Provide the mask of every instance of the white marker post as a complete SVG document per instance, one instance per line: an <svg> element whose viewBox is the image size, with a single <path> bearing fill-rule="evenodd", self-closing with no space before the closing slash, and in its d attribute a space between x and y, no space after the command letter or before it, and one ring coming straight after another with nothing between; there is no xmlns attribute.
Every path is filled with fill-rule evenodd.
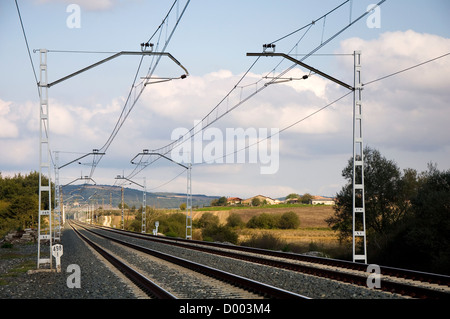
<svg viewBox="0 0 450 319"><path fill-rule="evenodd" d="M52 254L55 258L56 264L56 268L57 272L61 272L61 264L60 259L63 254L63 246L60 244L56 244L52 246Z"/></svg>
<svg viewBox="0 0 450 319"><path fill-rule="evenodd" d="M155 228L156 226L154 235L157 236L159 224L159 221L156 221L155 224Z"/></svg>

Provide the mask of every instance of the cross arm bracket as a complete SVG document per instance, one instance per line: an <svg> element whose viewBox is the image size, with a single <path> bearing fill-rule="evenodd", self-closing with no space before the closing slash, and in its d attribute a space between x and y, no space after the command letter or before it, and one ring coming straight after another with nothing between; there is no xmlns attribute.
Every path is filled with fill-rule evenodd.
<svg viewBox="0 0 450 319"><path fill-rule="evenodd" d="M165 52L159 52L143 51L139 52L133 51L121 51L109 57L99 61L86 67L66 76L61 78L46 85L49 89L52 86L64 81L75 76L91 69L111 60L120 56L125 55L145 55L166 56L168 57L184 70L185 74L180 77L183 78L187 77L189 74L186 68L176 59L169 53Z"/></svg>
<svg viewBox="0 0 450 319"><path fill-rule="evenodd" d="M264 52L262 53L247 53L247 56L259 56L257 57L263 56L270 57L279 56L287 59L303 67L308 69L313 72L322 76L348 89L352 91L354 91L354 87L343 82L329 75L298 60L288 55L283 53L268 52Z"/></svg>

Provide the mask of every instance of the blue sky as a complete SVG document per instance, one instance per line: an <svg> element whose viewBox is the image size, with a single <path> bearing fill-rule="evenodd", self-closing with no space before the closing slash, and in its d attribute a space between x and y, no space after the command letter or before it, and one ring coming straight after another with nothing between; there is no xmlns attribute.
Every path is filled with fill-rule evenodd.
<svg viewBox="0 0 450 319"><path fill-rule="evenodd" d="M133 170L130 160L143 149L155 149L171 142L171 133L178 127L189 129L217 105L254 61L246 52L261 52L262 44L271 42L309 23L343 2L331 0L262 1L258 0L230 1L192 0L167 49L175 57L190 71L188 79L152 85L143 94L95 171L94 178L100 184L114 184L116 175ZM333 196L344 184L341 172L351 155L351 96L279 135L279 169L276 174L262 175L257 163L200 165L193 168L193 192L214 195L249 197L257 194L278 197L294 192ZM364 142L397 162L401 169L412 168L422 171L430 161L437 163L439 169L449 169L450 137L446 124L450 116L447 87L450 71L450 56L424 66L366 87L363 97L367 111L364 123ZM79 0L18 0L30 49L109 51L140 50L139 44L148 40L163 19L173 1L116 0L87 1ZM417 1L387 0L380 8L380 28L369 28L365 17L321 49L318 53L350 53L360 49L363 54L363 83L450 52L450 23L447 16L450 6L447 0ZM113 129L135 74L139 58L125 57L110 62L49 89L51 146L53 151L61 151L62 163L102 146ZM0 2L0 41L2 45L0 91L0 170L3 175L38 170L39 115L37 91L14 0ZM346 91L316 75L306 81L272 85L241 105L214 125L225 132L226 128L284 128L343 95ZM291 53L296 54L308 53L326 39L364 12L373 1L352 1L331 15L315 24ZM159 163L146 169L134 178L138 180L145 176L150 190L184 192L186 185L185 174L167 183L180 173L181 168L169 163ZM49 53L48 69L50 82L108 56L104 54ZM352 82L352 56L311 56L306 62L347 82ZM244 83L252 84L273 69L279 60L259 59ZM67 183L90 170L87 166L73 165L61 171L62 183ZM69 28L65 21L71 13L65 11L72 2L80 5L80 28ZM155 72L160 76L180 76L180 69L164 59ZM288 52L304 33L300 32L277 43L276 52ZM295 67L290 76L301 76L306 71ZM38 73L39 54L32 52L34 65ZM274 72L281 72L289 64L282 64ZM251 87L236 93L247 95Z"/></svg>

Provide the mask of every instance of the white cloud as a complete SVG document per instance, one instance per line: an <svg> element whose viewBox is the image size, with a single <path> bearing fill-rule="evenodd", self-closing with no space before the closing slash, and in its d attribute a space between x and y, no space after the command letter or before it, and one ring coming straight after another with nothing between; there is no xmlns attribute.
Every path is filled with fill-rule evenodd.
<svg viewBox="0 0 450 319"><path fill-rule="evenodd" d="M423 154L431 150L444 149L450 145L450 136L448 129L448 120L450 116L448 83L450 82L450 55L419 67L374 83L366 86L363 92L363 101L365 117L366 140L383 147L395 148ZM349 39L341 42L340 52L347 52L355 50L362 50L362 78L365 83L410 67L450 52L450 40L439 36L419 33L410 30L405 32L388 32L381 35L378 39L367 41L356 38ZM351 68L347 60L340 60L345 68Z"/></svg>
<svg viewBox="0 0 450 319"><path fill-rule="evenodd" d="M0 138L17 138L19 134L18 128L17 127L8 117L10 116L11 112L11 106L12 102L7 102L0 99Z"/></svg>
<svg viewBox="0 0 450 319"><path fill-rule="evenodd" d="M23 138L21 139L0 139L0 149L2 150L2 154L0 157L0 167L2 171L6 170L15 171L30 171L34 169L38 171L38 161L39 161L37 148L39 139L27 138Z"/></svg>
<svg viewBox="0 0 450 319"><path fill-rule="evenodd" d="M363 82L367 82L395 72L415 65L450 52L450 39L445 38L435 35L420 33L410 30L403 32L399 31L395 32L388 32L381 34L379 38L373 40L367 41L357 38L351 38L341 42L340 52L352 52L355 50L362 50ZM440 91L448 87L447 83L450 81L450 64L449 62L450 56L407 72L389 80L390 89L397 89L418 90L424 93ZM342 59L341 62L347 68L351 67L349 59ZM381 85L386 85L386 81Z"/></svg>
<svg viewBox="0 0 450 319"><path fill-rule="evenodd" d="M256 89L263 84L254 84L264 77L260 74L249 74L246 78L246 84L240 84L228 97L227 94L234 86L242 75L234 75L228 71L222 70L199 77L191 76L183 81L174 81L153 86L145 91L141 98L145 108L155 117L161 117L169 124L182 125L189 130L194 124L194 120L199 120L211 113L209 119L213 120L237 105L247 97L254 93ZM297 120L304 118L327 104L329 99L337 98L342 92L337 90L333 83L331 85L317 76L312 76L307 80L295 81L270 85L258 94L254 96L217 122L222 127L248 127L283 128L292 124ZM295 131L310 134L324 134L334 132L340 128L333 112L322 112L306 125L297 125L291 129ZM296 77L300 74L300 70L294 71L289 76ZM217 109L212 111L216 105Z"/></svg>
<svg viewBox="0 0 450 319"><path fill-rule="evenodd" d="M237 76L228 71L222 70L201 76L190 76L183 80L174 80L170 82L159 83L147 86L140 99L140 103L144 104L145 109L151 112L152 115L162 116L165 120L188 123L192 126L194 120L203 118L225 95L233 86L237 80Z"/></svg>
<svg viewBox="0 0 450 319"><path fill-rule="evenodd" d="M0 138L14 138L18 136L18 130L16 126L14 124L3 118L0 118Z"/></svg>
<svg viewBox="0 0 450 319"><path fill-rule="evenodd" d="M95 148L100 148L106 141L116 123L122 107L123 99L119 97L113 100L109 104L85 105L66 104L56 99L49 99L49 121L50 145L51 151L74 152L89 152ZM27 101L21 103L9 102L0 99L0 147L3 151L0 161L2 170L9 167L22 171L30 170L38 166L39 142L39 103ZM65 159L61 154L61 163L70 161L78 155L67 155Z"/></svg>
<svg viewBox="0 0 450 319"><path fill-rule="evenodd" d="M193 168L193 192L211 195L248 196L260 194L277 197L293 192L301 193L306 192L332 195L342 184L341 171L351 156L352 140L352 95L281 133L280 138L280 170L272 176L261 176L260 165L202 165ZM399 166L417 168L433 159L448 158L450 147L450 136L448 128L450 93L446 90L450 79L450 56L418 68L366 86L363 91L364 121L364 142L397 159L409 159ZM179 127L190 129L196 120L202 119L221 101L243 75L219 70L202 76L192 75L183 80L176 80L148 86L127 119L93 177L97 182L112 183L115 175L134 168L130 163L131 158L144 149L154 149L168 144L173 130ZM308 79L270 85L214 124L225 132L225 128L284 128L306 117L347 92L343 89L315 74ZM407 31L383 33L379 38L370 41L354 38L342 41L338 52L362 50L363 82L367 82L438 56L450 51L450 39ZM69 103L54 99L50 101L50 125L52 150L87 152L104 144L112 131L124 105L122 96L111 100L89 105ZM10 153L0 160L1 166L13 170L14 165L36 167L38 150L39 113L37 103L28 102L20 104L0 100L0 141L2 149L8 149ZM222 114L261 87L262 83L255 84L266 74L248 73L245 79L228 98L224 99L217 112L213 112L211 118ZM147 181L149 187L162 185L175 176L178 172L149 167L136 178L147 174L153 177ZM330 63L340 66L334 73L339 79L341 74L350 74L353 67L352 59L338 57ZM162 190L183 192L186 184L184 174L166 186ZM78 176L80 170L88 171L89 167L79 165L70 169L71 176ZM296 68L287 75L300 78L304 73ZM73 159L74 155L69 155L67 161Z"/></svg>

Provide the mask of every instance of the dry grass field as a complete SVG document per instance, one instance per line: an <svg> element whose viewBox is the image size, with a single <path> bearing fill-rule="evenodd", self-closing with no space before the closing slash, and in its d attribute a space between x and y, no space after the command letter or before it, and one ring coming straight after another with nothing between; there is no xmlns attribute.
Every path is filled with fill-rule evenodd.
<svg viewBox="0 0 450 319"><path fill-rule="evenodd" d="M239 243L249 240L253 237L268 233L282 242L290 246L293 252L321 251L329 255L334 255L339 257L349 249L340 245L336 233L330 229L325 220L334 214L332 206L321 206L300 206L278 207L250 208L235 208L227 210L193 211L193 219L198 220L204 213L210 213L219 217L220 224L225 224L228 218L231 214L236 213L240 215L243 222L246 223L253 217L263 213L272 214L281 214L292 211L299 217L300 225L297 229L255 229L245 228L237 230ZM121 216L114 216L106 217L102 216L100 222L108 226L118 228L120 224ZM193 228L193 239L202 240L201 229ZM178 210L166 210L161 214L181 212ZM135 217L131 215L126 215L125 218L129 223Z"/></svg>
<svg viewBox="0 0 450 319"><path fill-rule="evenodd" d="M263 207L265 208L239 208L228 210L206 211L193 211L193 219L196 220L206 213L210 213L219 217L220 224L225 224L230 214L238 213L246 224L252 217L263 213L274 214L281 214L292 211L298 215L300 222L300 227L297 229L290 229L286 230L276 229L271 230L253 229L245 228L239 232L239 241L245 240L256 234L267 232L272 234L288 243L309 244L309 243L324 244L332 244L337 242L337 236L328 226L325 220L333 214L333 208L330 206L297 206L277 208ZM119 227L121 216L110 216L113 217L106 221L106 226ZM130 222L134 216L129 215L124 218ZM105 221L103 216L101 223Z"/></svg>
<svg viewBox="0 0 450 319"><path fill-rule="evenodd" d="M337 242L337 236L328 226L325 220L333 214L333 210L332 206L321 206L297 206L278 208L259 208L237 209L213 211L207 211L214 215L218 216L221 223L225 224L227 219L231 214L235 213L239 214L245 223L252 217L263 213L274 214L281 214L292 211L298 215L300 222L300 226L298 229L280 230L243 229L238 236L240 241L250 238L253 234L267 232L272 234L288 243L305 244L311 243L332 245ZM204 211L193 211L193 218L198 219L206 212Z"/></svg>

